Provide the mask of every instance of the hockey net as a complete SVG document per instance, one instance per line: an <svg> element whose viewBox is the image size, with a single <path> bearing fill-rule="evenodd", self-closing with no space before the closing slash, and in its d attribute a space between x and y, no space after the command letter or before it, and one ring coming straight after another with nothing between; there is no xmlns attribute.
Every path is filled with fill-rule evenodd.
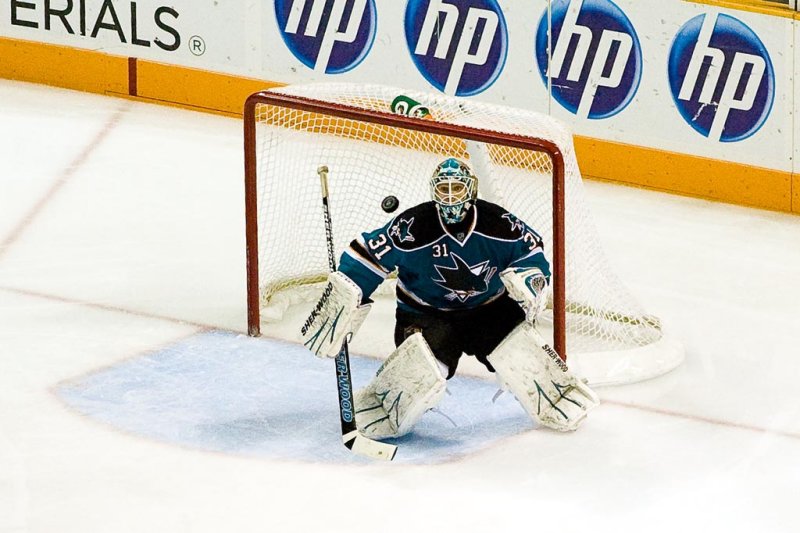
<svg viewBox="0 0 800 533"><path fill-rule="evenodd" d="M553 265L552 297L545 317L540 322L573 369L595 385L633 382L656 376L677 366L683 358L682 346L664 333L660 319L645 312L616 276L604 254L588 208L569 130L550 117L532 112L436 94L408 91L384 86L324 83L283 87L251 95L245 106L246 211L248 259L248 318L250 335L259 335L262 323L280 322L290 307L316 299L329 270L317 167L328 166L334 241L338 254L359 234L383 225L392 217L381 209L382 199L392 194L400 200L399 211L430 199L429 180L433 169L444 157L459 157L469 161L479 179L479 195L508 209L539 232L545 239L547 255ZM392 283L389 279L379 291L392 297Z"/></svg>

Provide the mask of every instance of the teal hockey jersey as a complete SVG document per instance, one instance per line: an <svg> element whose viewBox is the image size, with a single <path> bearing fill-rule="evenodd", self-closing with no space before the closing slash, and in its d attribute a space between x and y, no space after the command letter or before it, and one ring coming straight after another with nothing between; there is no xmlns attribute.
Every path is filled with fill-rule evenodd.
<svg viewBox="0 0 800 533"><path fill-rule="evenodd" d="M538 267L549 280L551 268L545 256L542 238L524 222L500 206L478 199L471 208L468 218L460 224L446 225L441 221L436 204L431 201L417 205L396 216L383 227L364 233L352 242L341 258L339 270L360 286L365 301L389 274L397 270L397 292L398 307L411 312L432 313L472 309L491 302L505 293L505 287L498 274L509 267L524 269Z"/></svg>

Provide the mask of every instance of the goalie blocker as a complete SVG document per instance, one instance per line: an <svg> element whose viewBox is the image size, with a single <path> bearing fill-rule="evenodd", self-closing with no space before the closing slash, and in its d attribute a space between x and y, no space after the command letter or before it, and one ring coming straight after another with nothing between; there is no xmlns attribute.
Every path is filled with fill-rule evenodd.
<svg viewBox="0 0 800 533"><path fill-rule="evenodd" d="M327 284L317 303L311 311L301 329L303 344L317 356L335 358L338 354L344 340L349 338L357 332L371 308L371 304L361 305L362 295L361 289L349 278L340 272L336 271L329 274Z"/></svg>

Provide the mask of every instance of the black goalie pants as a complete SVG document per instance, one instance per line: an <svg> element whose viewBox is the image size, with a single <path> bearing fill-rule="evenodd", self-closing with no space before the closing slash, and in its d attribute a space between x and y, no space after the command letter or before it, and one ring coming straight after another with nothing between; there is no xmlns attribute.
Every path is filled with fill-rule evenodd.
<svg viewBox="0 0 800 533"><path fill-rule="evenodd" d="M524 312L517 303L504 294L493 302L471 310L429 313L424 314L397 309L394 339L396 347L400 345L404 340L415 332L420 331L432 350L436 358L448 367L448 380L455 374L460 357L464 354L474 356L493 373L494 369L486 359L499 344L525 317Z"/></svg>

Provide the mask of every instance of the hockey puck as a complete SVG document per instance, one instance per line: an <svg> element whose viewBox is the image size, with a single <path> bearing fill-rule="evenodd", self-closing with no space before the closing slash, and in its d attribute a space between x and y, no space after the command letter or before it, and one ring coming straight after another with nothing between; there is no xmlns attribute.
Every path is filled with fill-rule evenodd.
<svg viewBox="0 0 800 533"><path fill-rule="evenodd" d="M398 209L399 205L399 201L397 197L392 195L389 195L382 200L381 204L381 208L387 213L392 213Z"/></svg>

